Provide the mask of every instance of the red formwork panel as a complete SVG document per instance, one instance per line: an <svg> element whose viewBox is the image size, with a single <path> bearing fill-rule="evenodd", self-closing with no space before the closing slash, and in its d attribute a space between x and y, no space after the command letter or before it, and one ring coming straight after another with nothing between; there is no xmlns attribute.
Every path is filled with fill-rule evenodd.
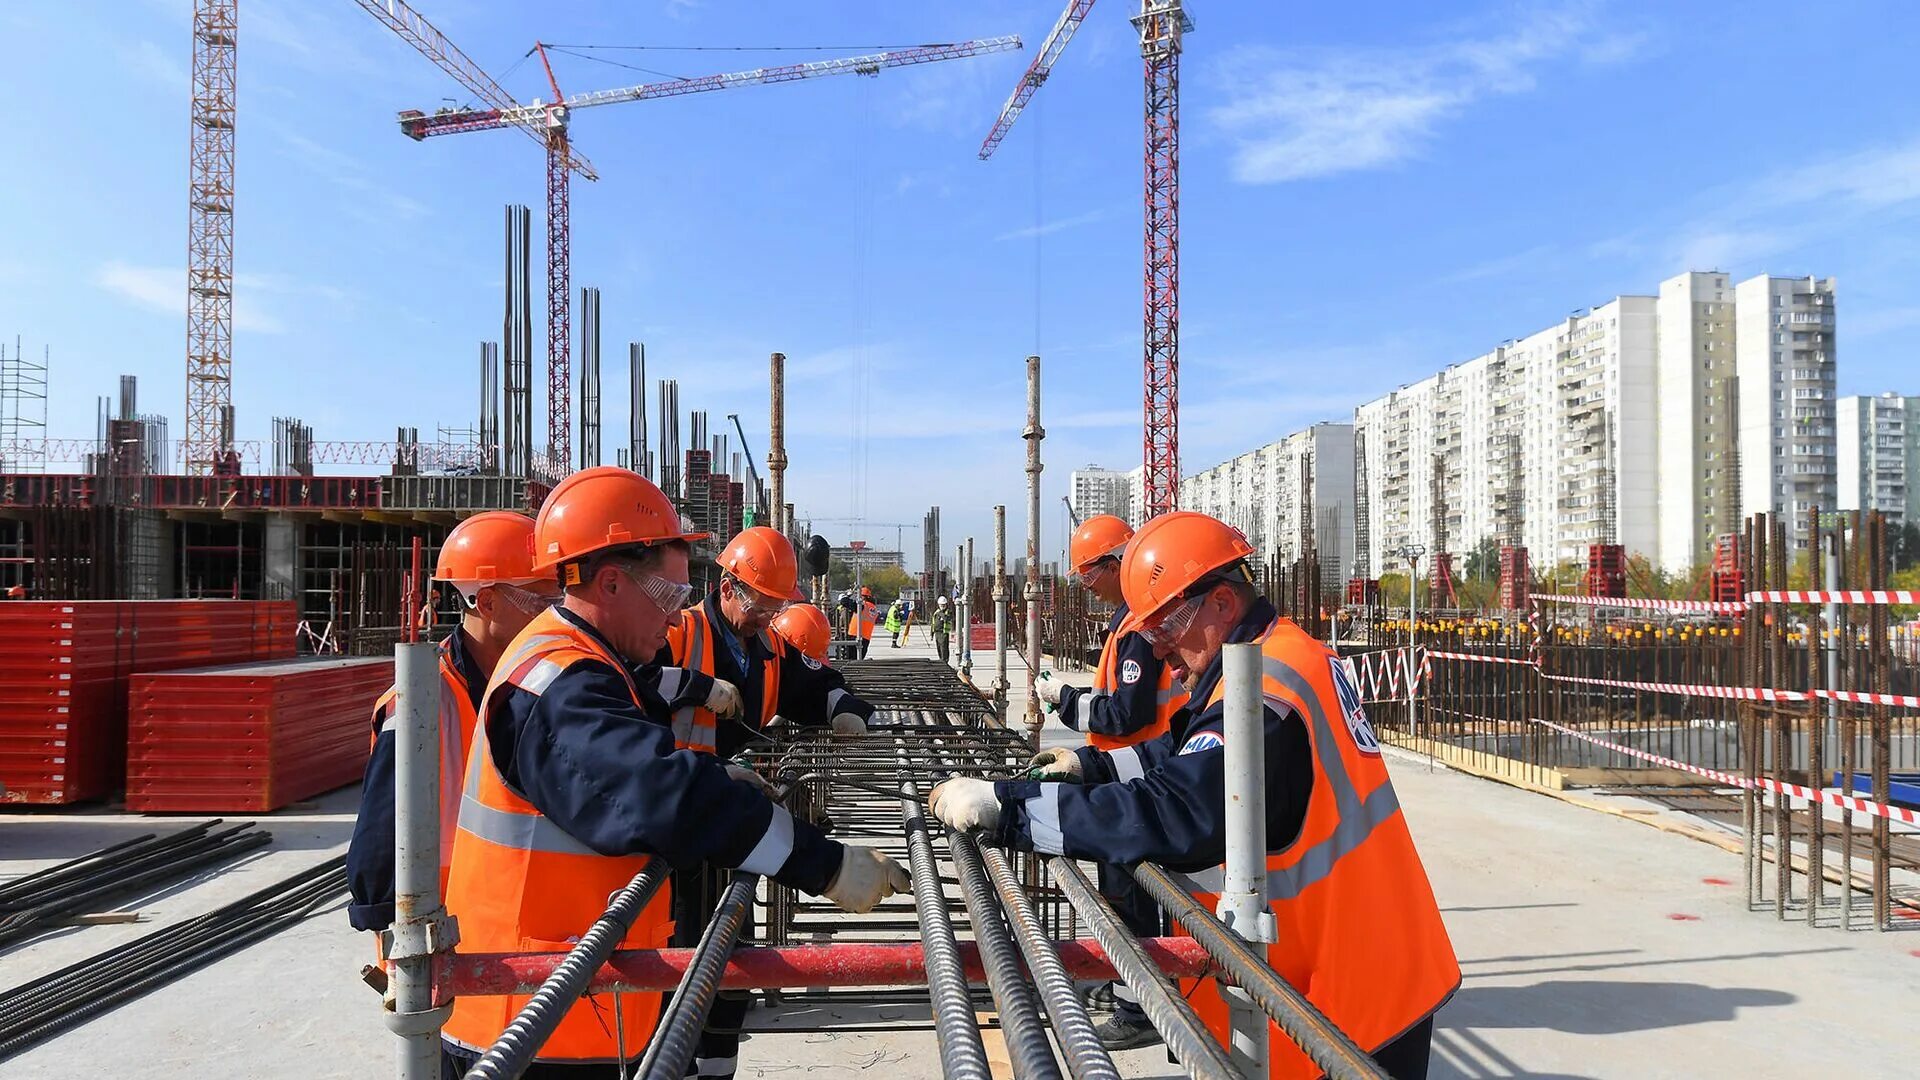
<svg viewBox="0 0 1920 1080"><path fill-rule="evenodd" d="M0 801L60 805L103 798L118 790L124 771L128 679L135 672L291 657L295 651L296 611L291 601L162 600L158 601L0 601L0 607L0 693Z"/></svg>
<svg viewBox="0 0 1920 1080"><path fill-rule="evenodd" d="M370 714L376 701L392 682L393 662L389 657L289 660L133 675L129 691L126 805L129 810L151 812L263 813L359 780L369 749Z"/></svg>

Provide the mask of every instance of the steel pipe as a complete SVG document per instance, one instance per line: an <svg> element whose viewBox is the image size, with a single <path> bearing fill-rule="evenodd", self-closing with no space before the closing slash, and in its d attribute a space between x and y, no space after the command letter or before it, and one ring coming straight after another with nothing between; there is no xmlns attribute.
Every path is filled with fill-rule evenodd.
<svg viewBox="0 0 1920 1080"><path fill-rule="evenodd" d="M658 857L649 857L642 869L612 898L606 911L556 967L491 1049L466 1073L466 1080L515 1080L527 1069L541 1046L588 987L590 977L606 962L613 949L670 875L670 867Z"/></svg>
<svg viewBox="0 0 1920 1080"><path fill-rule="evenodd" d="M678 986L636 1073L650 1080L680 1080L695 1055L700 1035L720 990L721 975L746 925L759 879L758 875L736 873L713 915Z"/></svg>
<svg viewBox="0 0 1920 1080"><path fill-rule="evenodd" d="M1039 448L1046 434L1040 423L1041 398L1040 356L1027 356L1028 414L1022 438L1027 442L1027 465L1028 521L1025 577L1027 693L1025 708L1025 722L1033 748L1037 750L1043 718L1037 688L1037 678L1040 667L1040 606L1039 561L1041 509L1040 478L1043 467Z"/></svg>
<svg viewBox="0 0 1920 1080"><path fill-rule="evenodd" d="M1225 827L1226 849L1223 886L1216 909L1224 924L1246 941L1273 942L1272 915L1267 906L1264 705L1261 694L1261 648L1256 643L1233 643L1221 648L1225 774ZM1233 1067L1246 1075L1260 1076L1268 1073L1268 1025L1243 988L1224 989L1222 996L1229 1006Z"/></svg>
<svg viewBox="0 0 1920 1080"><path fill-rule="evenodd" d="M1009 688L1007 656L1009 627L1009 602L1006 550L1005 505L995 505L994 510L994 564L992 590L994 609L995 677L992 686L992 696L995 715L1003 726L1006 721Z"/></svg>
<svg viewBox="0 0 1920 1080"><path fill-rule="evenodd" d="M440 893L440 758L439 703L441 688L437 650L431 642L411 641L395 645L395 914L385 938L392 971L393 1010L385 1019L401 1040L397 1070L400 1080L438 1080L441 1068L440 1030L451 1007L437 1007L432 999L433 953L453 947L453 938ZM414 553L417 586L419 552L416 545Z"/></svg>
<svg viewBox="0 0 1920 1080"><path fill-rule="evenodd" d="M916 797L900 800L920 935L925 949L929 993L939 1039L943 1076L968 1080L989 1080L990 1074L966 979L960 965L957 942L938 875L924 802L919 798L916 787L910 781L906 786Z"/></svg>
<svg viewBox="0 0 1920 1080"><path fill-rule="evenodd" d="M1057 1078L1061 1076L1045 1027L1040 1018L1034 988L1027 977L973 837L952 832L949 842L973 932L986 967L989 985L997 1007L1015 1076L1025 1078Z"/></svg>
<svg viewBox="0 0 1920 1080"><path fill-rule="evenodd" d="M1107 950L1126 985L1172 1053L1191 1077L1213 1080L1234 1080L1242 1076L1262 1076L1266 1073L1241 1072L1208 1031L1197 1013L1166 977L1157 971L1132 934L1121 924L1112 909L1086 879L1078 865L1068 858L1056 856L1049 860L1049 866L1076 912L1086 921L1092 934Z"/></svg>
<svg viewBox="0 0 1920 1080"><path fill-rule="evenodd" d="M989 846L979 848L984 864L1006 910L1016 937L1045 1004L1074 1080L1118 1080L1120 1074L1101 1043L1061 955L1042 930L1032 904L1003 852Z"/></svg>
<svg viewBox="0 0 1920 1080"><path fill-rule="evenodd" d="M1227 928L1159 867L1143 863L1132 870L1135 878L1174 920L1199 943L1236 984L1246 989L1252 999L1285 1035L1334 1080L1386 1080L1386 1074L1353 1041L1269 965L1261 952Z"/></svg>

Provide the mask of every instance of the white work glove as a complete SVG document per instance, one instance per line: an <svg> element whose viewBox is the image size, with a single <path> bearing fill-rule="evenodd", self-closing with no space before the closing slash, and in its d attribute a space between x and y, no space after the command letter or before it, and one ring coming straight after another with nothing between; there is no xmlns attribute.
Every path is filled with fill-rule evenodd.
<svg viewBox="0 0 1920 1080"><path fill-rule="evenodd" d="M730 779L751 785L768 797L772 797L773 791L769 781L755 770L733 762L727 762L724 767Z"/></svg>
<svg viewBox="0 0 1920 1080"><path fill-rule="evenodd" d="M831 717L830 726L833 735L864 735L868 733L868 728L866 722L856 714L842 712Z"/></svg>
<svg viewBox="0 0 1920 1080"><path fill-rule="evenodd" d="M1043 671L1037 678L1037 687L1038 695L1045 704L1051 708L1057 709L1062 695L1062 683L1058 683L1052 680L1049 673Z"/></svg>
<svg viewBox="0 0 1920 1080"><path fill-rule="evenodd" d="M907 870L885 854L868 847L845 846L841 866L823 894L841 909L854 913L868 913L882 900L891 895L909 892L912 881Z"/></svg>
<svg viewBox="0 0 1920 1080"><path fill-rule="evenodd" d="M1027 765L1030 779L1042 781L1080 782L1083 775L1082 765L1075 751L1065 748L1052 748L1041 752L1031 757Z"/></svg>
<svg viewBox="0 0 1920 1080"><path fill-rule="evenodd" d="M998 826L1000 806L993 782L974 778L956 778L942 782L931 791L928 800L930 811L951 829L958 831L991 830Z"/></svg>
<svg viewBox="0 0 1920 1080"><path fill-rule="evenodd" d="M738 688L726 680L716 679L707 700L705 707L721 718L730 719L739 717L744 709Z"/></svg>

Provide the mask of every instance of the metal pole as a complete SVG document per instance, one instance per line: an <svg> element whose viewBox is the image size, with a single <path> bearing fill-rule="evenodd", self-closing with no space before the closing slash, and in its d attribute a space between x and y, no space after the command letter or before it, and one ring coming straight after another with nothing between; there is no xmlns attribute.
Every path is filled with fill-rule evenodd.
<svg viewBox="0 0 1920 1080"><path fill-rule="evenodd" d="M1841 609L1839 603L1830 601L1824 607L1826 688L1840 689L1840 647L1839 632ZM1830 595L1841 590L1841 531L1844 525L1837 523L1825 536L1827 550L1824 569L1824 588ZM1840 701L1829 698L1827 705L1827 721L1826 740L1828 745L1838 745ZM1853 780L1850 775L1845 782L1848 793L1852 791ZM1814 787L1825 784L1824 778L1814 777ZM1817 805L1813 812L1820 813ZM1850 876L1851 866L1846 871Z"/></svg>
<svg viewBox="0 0 1920 1080"><path fill-rule="evenodd" d="M1027 693L1025 705L1025 722L1031 740L1037 750L1043 716L1036 686L1040 666L1040 600L1039 565L1041 507L1040 478L1042 470L1040 447L1046 434L1040 423L1041 392L1040 383L1040 359L1036 354L1027 357L1028 415L1023 437L1027 444L1028 524L1026 582L1024 588L1027 629Z"/></svg>
<svg viewBox="0 0 1920 1080"><path fill-rule="evenodd" d="M954 604L955 640L951 656L954 667L965 679L966 669L966 650L969 634L967 610L967 596L970 590L965 545L956 545L956 562L953 582Z"/></svg>
<svg viewBox="0 0 1920 1080"><path fill-rule="evenodd" d="M772 352L770 359L771 400L770 425L770 443L767 461L770 483L769 501L773 527L784 534L791 528L791 520L785 515L784 488L784 474L788 461L784 446L784 353Z"/></svg>
<svg viewBox="0 0 1920 1080"><path fill-rule="evenodd" d="M1007 677L1008 615L1009 600L1006 555L1005 505L995 505L994 509L995 535L993 586L995 651L995 678L991 688L994 708L1001 723L1005 725L1010 683Z"/></svg>
<svg viewBox="0 0 1920 1080"><path fill-rule="evenodd" d="M1273 919L1267 906L1264 732L1264 710L1261 689L1262 652L1258 643L1238 643L1222 645L1222 671L1225 739L1226 851L1224 882L1216 911L1224 923L1249 942L1274 941ZM1268 1020L1242 988L1222 988L1229 1007L1233 1064L1245 1076L1266 1076L1268 1069Z"/></svg>
<svg viewBox="0 0 1920 1080"><path fill-rule="evenodd" d="M392 964L393 1008L386 1018L389 1028L401 1037L397 1074L400 1080L439 1080L441 1064L440 1033L452 1004L433 1007L433 961L435 952L450 951L454 943L453 927L442 906L439 873L441 844L439 752L439 697L441 688L436 647L428 641L395 644L396 725L395 774L395 919L386 934L387 955Z"/></svg>
<svg viewBox="0 0 1920 1080"><path fill-rule="evenodd" d="M971 602L972 594L972 579L975 563L974 540L969 536L965 546L965 558L967 568L965 572L966 589L964 595L967 599L967 626L965 658L961 668L962 678L970 680L972 668L972 660L970 624L974 614Z"/></svg>

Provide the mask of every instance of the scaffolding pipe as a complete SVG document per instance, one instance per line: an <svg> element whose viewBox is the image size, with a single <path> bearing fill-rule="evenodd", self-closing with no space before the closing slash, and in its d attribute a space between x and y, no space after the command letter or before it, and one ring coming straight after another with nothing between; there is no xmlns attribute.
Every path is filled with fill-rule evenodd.
<svg viewBox="0 0 1920 1080"><path fill-rule="evenodd" d="M1262 651L1258 643L1227 643L1221 648L1225 774L1225 828L1226 850L1223 885L1216 911L1224 923L1246 941L1263 943L1275 940L1272 914L1267 907L1264 707L1261 692ZM1268 1073L1268 1024L1244 989L1224 987L1222 995L1229 1007L1233 1066L1249 1077Z"/></svg>
<svg viewBox="0 0 1920 1080"><path fill-rule="evenodd" d="M1011 926L1045 1004L1073 1080L1118 1080L1120 1075L1106 1049L1101 1044L1085 1006L1055 944L1042 929L1027 892L1014 873L1004 853L990 846L978 850L1008 915Z"/></svg>
<svg viewBox="0 0 1920 1080"><path fill-rule="evenodd" d="M785 355L780 352L772 352L770 358L770 443L767 458L770 485L769 498L772 527L784 534L791 529L791 520L785 513L784 490L784 474L788 461L784 445L784 369Z"/></svg>
<svg viewBox="0 0 1920 1080"><path fill-rule="evenodd" d="M1333 1080L1388 1080L1386 1076L1364 1051L1268 964L1263 948L1249 944L1213 916L1162 868L1149 863L1136 866L1132 876L1181 928L1200 943L1233 983L1242 986L1285 1036Z"/></svg>
<svg viewBox="0 0 1920 1080"><path fill-rule="evenodd" d="M993 589L995 650L995 678L991 688L995 713L1002 725L1006 722L1009 687L1007 659L1009 602L1006 551L1005 506L997 504L994 508L995 536Z"/></svg>
<svg viewBox="0 0 1920 1080"><path fill-rule="evenodd" d="M423 641L395 645L396 724L395 795L395 916L385 940L392 969L393 1009L386 1016L388 1027L401 1037L397 1074L400 1080L439 1080L441 1065L440 1031L451 1011L451 1004L435 1007L433 999L434 954L451 950L455 939L440 896L440 797L439 666L436 645Z"/></svg>
<svg viewBox="0 0 1920 1080"><path fill-rule="evenodd" d="M990 1072L976 1019L931 841L925 805L911 780L905 786L915 797L900 800L920 935L925 951L928 990L936 1026L943 1076L968 1080L989 1080Z"/></svg>
<svg viewBox="0 0 1920 1080"><path fill-rule="evenodd" d="M1265 1073L1239 1073L1189 1003L1155 966L1136 938L1121 924L1110 906L1093 888L1076 862L1057 855L1048 862L1070 904L1111 958L1122 979L1168 1047L1190 1077L1226 1080Z"/></svg>
<svg viewBox="0 0 1920 1080"><path fill-rule="evenodd" d="M752 907L759 875L735 873L702 937L645 1054L636 1074L649 1080L680 1080L693 1060L701 1034L719 992L722 972L744 929Z"/></svg>
<svg viewBox="0 0 1920 1080"><path fill-rule="evenodd" d="M961 674L963 680L971 682L972 660L971 645L972 639L971 624L974 613L971 605L973 576L975 561L973 537L969 537L966 542L964 553L966 568L964 575L967 587L963 594L966 598L966 618L963 622L964 633L963 640L965 646Z"/></svg>
<svg viewBox="0 0 1920 1080"><path fill-rule="evenodd" d="M661 858L650 856L637 874L611 900L607 909L552 972L497 1041L466 1074L466 1080L516 1080L527 1070L538 1050L585 991L592 975L603 965L640 914L667 879L671 869Z"/></svg>
<svg viewBox="0 0 1920 1080"><path fill-rule="evenodd" d="M1040 357L1031 354L1027 359L1028 415L1023 437L1027 443L1028 509L1025 597L1027 636L1027 693L1025 705L1025 721L1031 742L1037 750L1043 718L1036 686L1040 666L1040 599L1039 564L1041 507L1040 476L1043 469L1039 447L1046 434L1040 424Z"/></svg>
<svg viewBox="0 0 1920 1080"><path fill-rule="evenodd" d="M955 832L948 837L965 904L997 1008L1015 1077L1056 1080L1061 1074L1044 1025L1039 1014L1034 987L1027 977L973 837Z"/></svg>

